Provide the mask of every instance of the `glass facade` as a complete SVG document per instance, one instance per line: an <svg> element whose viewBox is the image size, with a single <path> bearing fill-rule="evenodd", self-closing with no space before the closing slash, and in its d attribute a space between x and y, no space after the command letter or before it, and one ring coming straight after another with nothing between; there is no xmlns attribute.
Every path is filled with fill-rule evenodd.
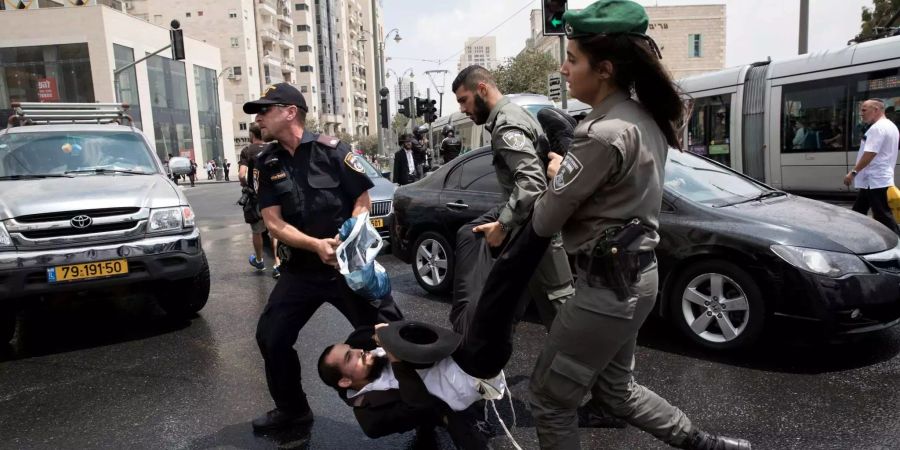
<svg viewBox="0 0 900 450"><path fill-rule="evenodd" d="M146 61L148 74L155 135L155 145L157 153L161 160L165 160L169 155L176 156L182 156L194 159L194 147L190 121L190 113L188 103L187 82L185 66L183 62L169 59L158 56L152 56Z"/></svg>
<svg viewBox="0 0 900 450"><path fill-rule="evenodd" d="M10 103L17 102L95 102L88 47L85 43L40 46L0 48L0 124L5 125L8 117L12 112Z"/></svg>
<svg viewBox="0 0 900 450"><path fill-rule="evenodd" d="M131 106L128 111L134 121L135 126L143 130L139 96L138 91L135 66L118 74L118 94L117 101L125 103ZM117 69L126 66L134 61L133 49L118 44L114 44L114 51L115 65Z"/></svg>
<svg viewBox="0 0 900 450"><path fill-rule="evenodd" d="M217 76L215 70L194 65L194 71L195 85L200 132L201 146L205 153L207 159L215 159L221 168L223 163L224 151L222 133L220 122L220 111L218 95Z"/></svg>

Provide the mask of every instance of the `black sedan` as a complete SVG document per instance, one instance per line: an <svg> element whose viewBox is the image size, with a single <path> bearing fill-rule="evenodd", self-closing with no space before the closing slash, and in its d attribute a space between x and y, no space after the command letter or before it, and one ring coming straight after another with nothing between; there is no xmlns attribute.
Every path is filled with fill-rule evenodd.
<svg viewBox="0 0 900 450"><path fill-rule="evenodd" d="M846 209L778 191L706 158L672 149L668 158L660 228L661 242L657 249L660 274L660 295L658 311L698 344L717 350L747 346L759 338L775 315L816 322L832 333L851 334L884 329L900 322L900 242L894 234L872 219ZM491 164L492 156L488 147L460 156L421 181L400 188L394 193L394 222L391 229L393 252L402 260L409 263L419 284L430 293L447 293L452 287L455 235L460 226L504 200Z"/></svg>

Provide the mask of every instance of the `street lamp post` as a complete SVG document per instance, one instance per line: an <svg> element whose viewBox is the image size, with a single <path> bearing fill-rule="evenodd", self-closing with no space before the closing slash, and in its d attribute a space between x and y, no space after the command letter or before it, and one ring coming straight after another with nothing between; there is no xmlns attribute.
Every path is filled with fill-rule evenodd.
<svg viewBox="0 0 900 450"><path fill-rule="evenodd" d="M376 83L376 92L380 93L384 84L384 63L383 59L384 43L391 33L396 33L394 38L396 43L402 39L399 34L399 30L395 28L388 32L380 42L378 39L377 7L376 0L371 0L372 16L372 40L378 44L375 48L378 54L374 54L376 75L375 79ZM379 155L385 155L384 135L384 131L381 125L381 120L378 114L386 114L386 112L380 111L380 106L376 110L377 133L378 143L378 151Z"/></svg>

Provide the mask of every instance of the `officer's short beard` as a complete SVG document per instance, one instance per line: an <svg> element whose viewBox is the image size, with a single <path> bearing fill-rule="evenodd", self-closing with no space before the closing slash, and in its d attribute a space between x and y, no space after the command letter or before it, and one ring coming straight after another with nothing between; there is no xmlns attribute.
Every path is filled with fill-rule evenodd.
<svg viewBox="0 0 900 450"><path fill-rule="evenodd" d="M475 107L473 115L474 116L473 120L475 124L482 125L486 123L490 115L490 109L485 101L478 93L474 93L474 105Z"/></svg>

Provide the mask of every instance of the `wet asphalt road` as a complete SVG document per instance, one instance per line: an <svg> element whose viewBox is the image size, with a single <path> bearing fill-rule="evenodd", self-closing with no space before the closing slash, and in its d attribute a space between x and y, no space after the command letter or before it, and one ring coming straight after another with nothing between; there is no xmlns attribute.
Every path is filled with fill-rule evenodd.
<svg viewBox="0 0 900 450"><path fill-rule="evenodd" d="M294 435L254 436L248 421L272 407L254 337L256 320L275 281L265 274L251 271L245 259L250 252L249 231L234 203L240 193L237 183L200 185L185 189L197 214L212 272L212 291L208 305L191 322L174 322L166 318L151 299L138 297L103 301L84 299L33 305L19 316L19 331L11 346L0 351L0 448L292 448L337 449L360 448L383 449L410 448L412 433L373 441L364 437L347 406L319 382L313 366L323 346L343 339L350 330L347 321L329 305L321 309L301 333L297 345L306 378L304 384L317 416L309 442ZM636 379L681 408L694 422L708 430L751 439L756 449L900 449L900 327L849 342L825 343L792 333L790 323L780 324L774 336L754 350L738 355L715 355L692 347L666 324L653 319L642 329L637 356ZM528 374L544 337L543 326L526 322L517 327L516 352L506 371L518 420L514 435L524 449L537 448L533 422L526 406ZM379 258L391 274L395 297L409 318L446 324L448 300L427 295L416 283L408 266L388 255ZM626 429L582 429L583 448L638 449L667 447L631 426ZM496 448L513 448L503 436L494 439ZM508 403L499 407L507 423L511 422ZM441 447L450 448L444 435Z"/></svg>

